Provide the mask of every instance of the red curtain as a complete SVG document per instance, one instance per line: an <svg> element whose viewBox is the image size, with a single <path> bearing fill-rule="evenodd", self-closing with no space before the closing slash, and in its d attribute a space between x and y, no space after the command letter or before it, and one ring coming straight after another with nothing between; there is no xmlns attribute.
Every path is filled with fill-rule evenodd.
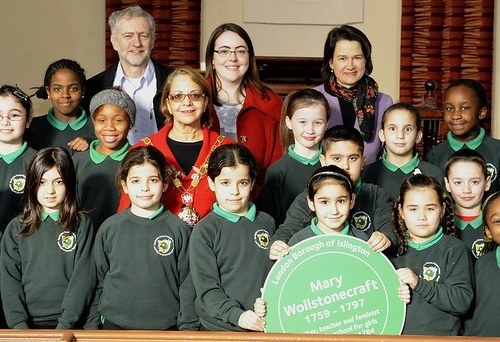
<svg viewBox="0 0 500 342"><path fill-rule="evenodd" d="M152 52L152 56L163 64L170 66L177 66L188 65L199 69L200 32L201 0L106 0L106 20L112 12L131 6L139 5L146 11L154 16L156 24L156 36L155 47ZM106 66L108 67L119 59L117 54L113 49L109 40L110 34L109 26L106 24Z"/></svg>
<svg viewBox="0 0 500 342"><path fill-rule="evenodd" d="M425 81L432 79L437 81L437 93L438 103L442 102L443 92L451 81L461 78L470 78L479 81L487 91L491 102L492 71L493 59L493 34L494 0L402 0L401 64L400 100L416 104L421 103L425 92L424 87Z"/></svg>

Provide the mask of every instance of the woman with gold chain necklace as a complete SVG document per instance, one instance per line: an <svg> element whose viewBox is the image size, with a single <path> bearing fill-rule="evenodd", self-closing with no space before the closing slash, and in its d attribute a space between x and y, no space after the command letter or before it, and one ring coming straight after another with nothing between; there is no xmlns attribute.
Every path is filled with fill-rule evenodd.
<svg viewBox="0 0 500 342"><path fill-rule="evenodd" d="M166 118L166 125L156 133L140 141L132 147L151 145L159 149L165 156L171 168L168 187L163 196L163 203L166 208L181 218L191 227L210 211L215 198L208 186L206 168L210 154L218 146L233 142L232 140L210 130L211 122L209 107L211 103L210 88L202 75L190 67L182 67L174 70L167 78L162 93L162 111ZM119 211L130 205L130 200L127 195L122 194ZM143 189L146 196L147 196L147 189Z"/></svg>

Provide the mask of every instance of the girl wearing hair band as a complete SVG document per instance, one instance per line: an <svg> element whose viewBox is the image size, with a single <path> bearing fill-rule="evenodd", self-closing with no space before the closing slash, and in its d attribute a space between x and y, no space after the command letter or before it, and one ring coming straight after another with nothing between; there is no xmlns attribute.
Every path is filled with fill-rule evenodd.
<svg viewBox="0 0 500 342"><path fill-rule="evenodd" d="M330 165L319 168L315 171L308 182L308 193L307 200L309 208L315 215L312 219L310 225L296 233L289 241L289 245L292 246L303 240L317 235L328 234L338 234L353 235L367 241L369 237L366 233L360 230L351 230L348 220L350 210L354 205L355 198L354 189L354 185L348 173L342 169L334 165ZM365 236L357 236L361 234Z"/></svg>
<svg viewBox="0 0 500 342"><path fill-rule="evenodd" d="M2 85L0 88L0 191L2 195L0 203L0 232L4 231L6 226L9 222L19 211L21 198L25 188L27 167L32 157L36 152L23 139L24 132L30 125L32 118L32 104L29 96L20 89L14 86L6 85Z"/></svg>
<svg viewBox="0 0 500 342"><path fill-rule="evenodd" d="M288 243L292 246L306 239L325 234L340 234L354 236L365 241L370 237L363 231L355 229L351 229L348 219L350 210L354 206L355 196L354 184L346 171L334 165L330 165L319 168L315 171L309 180L307 189L308 191L307 201L310 209L316 215L312 219L309 226L301 230L292 236ZM408 286L403 284L398 289L399 297L403 302L408 303L410 295ZM255 310L261 317L265 316L266 308L266 304L260 297L255 303Z"/></svg>

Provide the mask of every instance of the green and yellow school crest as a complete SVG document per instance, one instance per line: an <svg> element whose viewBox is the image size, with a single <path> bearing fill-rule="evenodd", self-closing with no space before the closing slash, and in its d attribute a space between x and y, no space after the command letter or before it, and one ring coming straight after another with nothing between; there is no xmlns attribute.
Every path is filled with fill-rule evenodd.
<svg viewBox="0 0 500 342"><path fill-rule="evenodd" d="M357 211L359 212L354 213L351 218L351 227L353 227L359 230L364 231L370 228L371 224L371 219L369 215L366 212L362 211Z"/></svg>
<svg viewBox="0 0 500 342"><path fill-rule="evenodd" d="M492 183L496 180L497 176L497 170L495 166L491 163L487 163L487 173L490 178L490 179Z"/></svg>
<svg viewBox="0 0 500 342"><path fill-rule="evenodd" d="M256 231L254 235L254 241L257 245L258 246L263 249L267 249L269 244L269 234L266 230L262 229L260 229Z"/></svg>
<svg viewBox="0 0 500 342"><path fill-rule="evenodd" d="M63 232L58 236L58 240L57 242L60 249L65 252L70 252L74 250L76 248L77 244L77 239L75 233Z"/></svg>
<svg viewBox="0 0 500 342"><path fill-rule="evenodd" d="M9 181L9 186L12 192L16 193L17 194L22 194L24 191L25 186L26 182L26 176L23 174L15 174Z"/></svg>
<svg viewBox="0 0 500 342"><path fill-rule="evenodd" d="M165 236L160 236L155 239L154 244L154 249L156 253L162 256L167 256L171 254L174 250L174 242L172 238L168 236L164 235Z"/></svg>
<svg viewBox="0 0 500 342"><path fill-rule="evenodd" d="M479 257L484 255L485 241L482 239L478 239L473 242L471 250L475 258L479 258Z"/></svg>
<svg viewBox="0 0 500 342"><path fill-rule="evenodd" d="M440 266L433 262L426 262L423 266L422 271L421 278L428 281L438 281L440 277Z"/></svg>

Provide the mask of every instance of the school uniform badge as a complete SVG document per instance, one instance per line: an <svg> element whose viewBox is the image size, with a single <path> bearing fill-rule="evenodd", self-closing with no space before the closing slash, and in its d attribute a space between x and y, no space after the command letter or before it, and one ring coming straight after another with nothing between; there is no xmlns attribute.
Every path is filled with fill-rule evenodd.
<svg viewBox="0 0 500 342"><path fill-rule="evenodd" d="M58 240L57 242L60 249L65 252L70 252L74 250L76 248L77 244L77 239L75 233L63 232L58 236Z"/></svg>
<svg viewBox="0 0 500 342"><path fill-rule="evenodd" d="M15 174L9 181L9 186L12 192L16 193L17 194L22 194L24 191L25 186L26 182L26 176L23 174Z"/></svg>
<svg viewBox="0 0 500 342"><path fill-rule="evenodd" d="M174 250L174 242L172 238L168 236L164 235L156 238L153 245L154 249L156 253L162 256L167 256L171 254Z"/></svg>
<svg viewBox="0 0 500 342"><path fill-rule="evenodd" d="M262 229L260 229L256 231L254 235L254 241L257 245L259 247L263 249L267 249L269 244L269 234L266 230Z"/></svg>
<svg viewBox="0 0 500 342"><path fill-rule="evenodd" d="M497 171L496 167L491 163L487 163L487 173L490 178L491 182L493 182L496 180L498 172Z"/></svg>
<svg viewBox="0 0 500 342"><path fill-rule="evenodd" d="M473 242L471 250L475 258L479 258L479 257L484 255L485 241L482 239L478 239Z"/></svg>
<svg viewBox="0 0 500 342"><path fill-rule="evenodd" d="M371 219L369 215L366 212L362 211L358 211L352 215L351 222L351 227L353 227L359 230L364 231L370 228L371 224Z"/></svg>
<svg viewBox="0 0 500 342"><path fill-rule="evenodd" d="M423 265L422 272L422 273L420 277L428 281L439 281L440 277L440 269L439 265L434 262L427 262Z"/></svg>

